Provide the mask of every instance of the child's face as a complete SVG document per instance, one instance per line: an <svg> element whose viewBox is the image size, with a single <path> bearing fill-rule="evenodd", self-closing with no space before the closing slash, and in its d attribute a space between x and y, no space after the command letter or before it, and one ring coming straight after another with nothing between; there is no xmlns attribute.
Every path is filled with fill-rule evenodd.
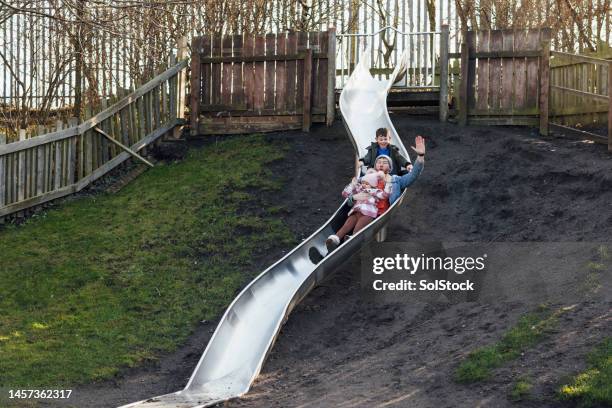
<svg viewBox="0 0 612 408"><path fill-rule="evenodd" d="M390 144L391 138L387 135L379 135L376 137L376 141L380 148L385 148Z"/></svg>
<svg viewBox="0 0 612 408"><path fill-rule="evenodd" d="M375 169L378 171L383 171L384 173L388 173L390 169L390 167L387 159L381 159L377 161L375 165Z"/></svg>
<svg viewBox="0 0 612 408"><path fill-rule="evenodd" d="M367 189L371 188L370 184L367 181L363 180L362 180L361 184L363 188Z"/></svg>

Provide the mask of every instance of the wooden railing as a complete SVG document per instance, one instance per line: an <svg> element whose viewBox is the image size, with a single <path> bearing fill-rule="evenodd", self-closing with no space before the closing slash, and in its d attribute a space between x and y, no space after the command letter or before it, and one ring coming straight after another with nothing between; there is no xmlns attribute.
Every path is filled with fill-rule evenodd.
<svg viewBox="0 0 612 408"><path fill-rule="evenodd" d="M70 123L68 128L29 139L7 144L0 144L0 217L20 211L79 191L132 156L139 156L137 152L183 123L184 95L187 60L183 60L145 84L110 107L81 123Z"/></svg>
<svg viewBox="0 0 612 408"><path fill-rule="evenodd" d="M551 127L578 134L599 143L608 143L608 150L612 152L612 61L603 59L553 51L550 56L554 59L550 69L550 84L551 94L550 103ZM607 137L602 135L575 128L579 125L583 127L603 127L607 120Z"/></svg>

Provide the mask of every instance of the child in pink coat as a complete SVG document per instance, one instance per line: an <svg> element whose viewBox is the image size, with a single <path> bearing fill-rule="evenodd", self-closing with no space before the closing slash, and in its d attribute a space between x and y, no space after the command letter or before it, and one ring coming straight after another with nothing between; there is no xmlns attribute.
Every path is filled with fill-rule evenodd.
<svg viewBox="0 0 612 408"><path fill-rule="evenodd" d="M378 188L379 179L384 178L384 173L370 169L366 175L362 177L359 183L356 178L348 185L345 188L342 193L343 197L356 196L360 198L354 201L354 205L348 214L348 218L342 227L334 234L330 235L326 241L326 245L329 252L335 249L349 232L357 233L375 219L378 213L377 202L388 197L389 192ZM365 197L359 193L366 193Z"/></svg>

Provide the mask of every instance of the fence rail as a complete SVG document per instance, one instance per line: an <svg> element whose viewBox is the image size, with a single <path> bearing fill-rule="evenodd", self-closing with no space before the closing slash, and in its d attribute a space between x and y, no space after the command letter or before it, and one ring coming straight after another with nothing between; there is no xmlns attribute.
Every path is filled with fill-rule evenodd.
<svg viewBox="0 0 612 408"><path fill-rule="evenodd" d="M132 155L183 123L182 111L187 60L183 60L113 105L80 124L74 118L66 129L62 129L63 125L58 122L56 131L33 138L0 145L0 217L44 203L79 191L123 162ZM96 128L110 136L120 143L110 143ZM121 148L121 143L130 149Z"/></svg>

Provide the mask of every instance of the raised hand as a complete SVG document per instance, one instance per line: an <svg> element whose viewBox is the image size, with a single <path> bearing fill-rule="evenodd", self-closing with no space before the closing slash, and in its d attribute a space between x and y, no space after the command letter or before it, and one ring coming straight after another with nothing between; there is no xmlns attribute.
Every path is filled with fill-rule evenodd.
<svg viewBox="0 0 612 408"><path fill-rule="evenodd" d="M425 140L422 136L418 135L417 135L415 139L415 146L411 146L412 149L419 155L424 155L426 150L425 145Z"/></svg>

